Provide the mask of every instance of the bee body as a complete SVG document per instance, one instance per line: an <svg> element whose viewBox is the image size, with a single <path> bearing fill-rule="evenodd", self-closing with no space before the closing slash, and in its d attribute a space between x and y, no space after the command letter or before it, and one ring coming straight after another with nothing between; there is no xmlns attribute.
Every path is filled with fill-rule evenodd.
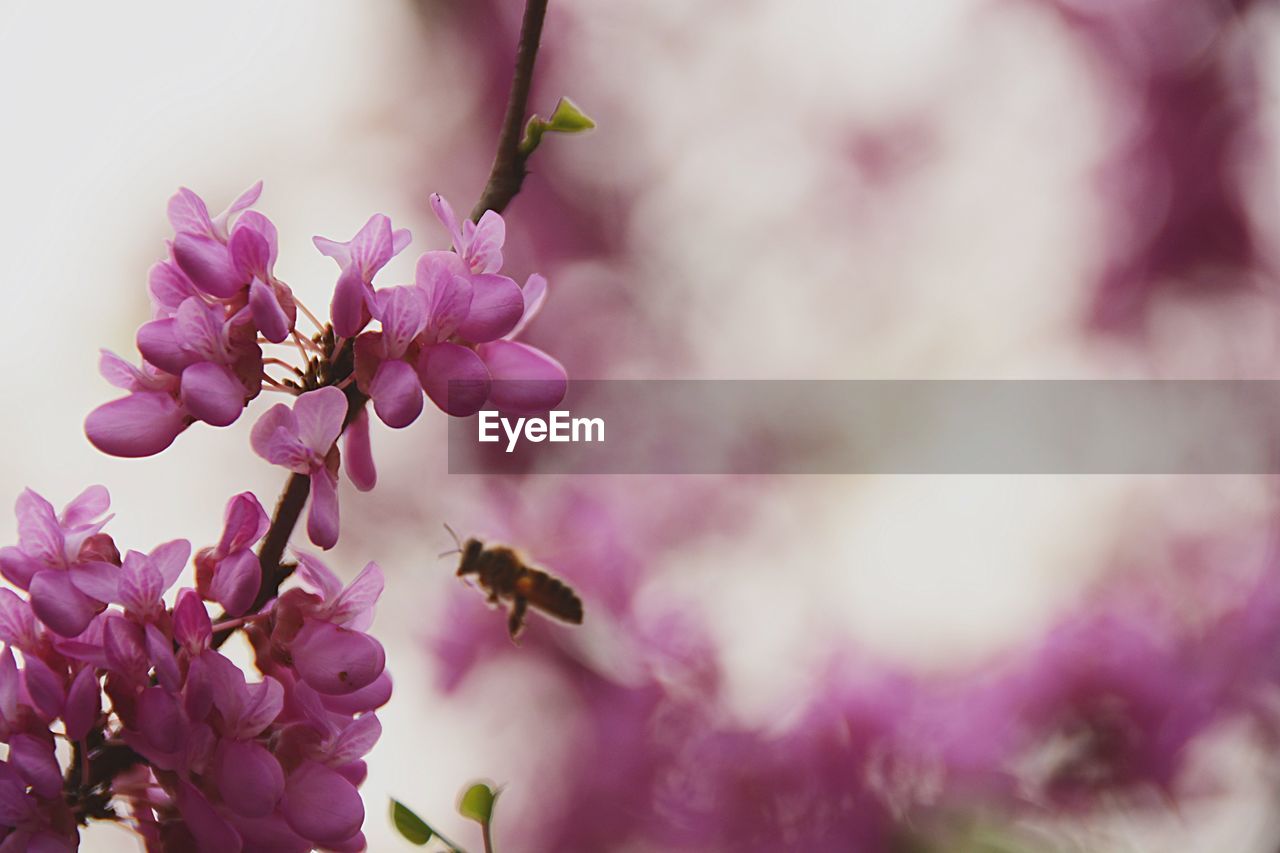
<svg viewBox="0 0 1280 853"><path fill-rule="evenodd" d="M457 573L459 577L474 575L478 584L488 595L488 601L493 604L509 602L508 631L513 640L522 630L527 611L530 606L548 615L572 624L581 624L583 617L583 603L570 587L545 571L529 566L517 552L505 546L484 546L478 539L467 539L461 549L462 555Z"/></svg>

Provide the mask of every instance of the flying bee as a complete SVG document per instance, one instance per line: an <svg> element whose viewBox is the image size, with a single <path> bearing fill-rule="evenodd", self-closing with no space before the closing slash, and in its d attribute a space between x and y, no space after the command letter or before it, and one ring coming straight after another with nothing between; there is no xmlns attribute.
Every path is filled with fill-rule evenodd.
<svg viewBox="0 0 1280 853"><path fill-rule="evenodd" d="M510 602L507 628L513 641L523 628L529 606L570 624L581 624L583 620L583 605L576 593L562 581L542 570L527 565L519 552L504 546L486 546L474 537L461 542L454 531L446 525L458 548L441 555L461 553L457 576L464 578L473 574L491 604Z"/></svg>

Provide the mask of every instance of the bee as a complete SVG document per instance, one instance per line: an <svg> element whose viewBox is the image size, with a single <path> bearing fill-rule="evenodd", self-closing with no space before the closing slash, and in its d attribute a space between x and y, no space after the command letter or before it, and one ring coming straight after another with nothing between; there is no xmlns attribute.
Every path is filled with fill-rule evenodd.
<svg viewBox="0 0 1280 853"><path fill-rule="evenodd" d="M441 554L459 553L461 557L456 576L463 577L474 575L481 589L488 594L488 602L495 605L505 601L510 603L507 626L510 637L515 640L523 628L529 606L570 624L581 624L583 620L583 605L576 593L559 579L540 569L528 566L520 554L511 548L498 545L486 546L474 537L462 542L447 524L446 529L453 537L458 549Z"/></svg>

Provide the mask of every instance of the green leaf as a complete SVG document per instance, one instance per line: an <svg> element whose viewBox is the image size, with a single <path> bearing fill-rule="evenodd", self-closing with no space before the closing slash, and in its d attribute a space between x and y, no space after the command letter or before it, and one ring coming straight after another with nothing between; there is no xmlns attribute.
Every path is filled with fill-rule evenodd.
<svg viewBox="0 0 1280 853"><path fill-rule="evenodd" d="M565 133L576 133L596 128L595 122L589 117L572 101L566 97L562 97L558 103L547 125L547 130Z"/></svg>
<svg viewBox="0 0 1280 853"><path fill-rule="evenodd" d="M396 828L405 839L418 846L426 845L435 834L433 829L410 809L395 799L391 799L391 817Z"/></svg>
<svg viewBox="0 0 1280 853"><path fill-rule="evenodd" d="M561 97L550 119L545 119L536 114L532 115L526 124L524 135L519 147L521 154L527 158L540 144L543 134L547 132L570 133L580 133L597 127L595 122L567 97Z"/></svg>
<svg viewBox="0 0 1280 853"><path fill-rule="evenodd" d="M458 811L464 817L482 824L486 824L490 821L496 793L485 783L475 783L464 792L459 802Z"/></svg>

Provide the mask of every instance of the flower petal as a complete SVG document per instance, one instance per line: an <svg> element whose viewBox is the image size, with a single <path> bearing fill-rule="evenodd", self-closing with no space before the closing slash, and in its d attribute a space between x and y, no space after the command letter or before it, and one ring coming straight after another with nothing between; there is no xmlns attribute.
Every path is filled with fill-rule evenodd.
<svg viewBox="0 0 1280 853"><path fill-rule="evenodd" d="M501 269L503 261L502 248L505 241L505 222L499 213L489 209L482 215L471 236L466 251L466 259L471 269L478 274L495 273Z"/></svg>
<svg viewBox="0 0 1280 853"><path fill-rule="evenodd" d="M192 416L213 426L228 426L236 420L245 407L247 395L244 386L231 369L223 365L210 362L202 362L192 365L183 371L181 378L181 397L183 405Z"/></svg>
<svg viewBox="0 0 1280 853"><path fill-rule="evenodd" d="M507 335L518 323L524 312L524 303L522 291L515 281L504 275L476 275L471 278L473 293L470 310L466 318L458 327L457 331L460 336L469 341L479 343L495 340Z"/></svg>
<svg viewBox="0 0 1280 853"><path fill-rule="evenodd" d="M175 262L197 288L213 296L226 299L233 296L249 282L236 271L228 247L213 237L180 232L175 238L172 249Z"/></svg>
<svg viewBox="0 0 1280 853"><path fill-rule="evenodd" d="M169 394L157 392L135 392L126 397L99 406L86 418L85 433L92 444L102 452L118 457L135 458L153 455L166 449L191 422L188 416Z"/></svg>
<svg viewBox="0 0 1280 853"><path fill-rule="evenodd" d="M378 417L390 427L399 429L410 425L421 413L423 406L423 388L413 367L403 360L384 360L376 372L369 387L369 394Z"/></svg>
<svg viewBox="0 0 1280 853"><path fill-rule="evenodd" d="M120 567L110 563L99 561L95 561L71 567L68 571L69 578L75 587L84 594L101 602L110 602L118 600L120 585Z"/></svg>
<svg viewBox="0 0 1280 853"><path fill-rule="evenodd" d="M249 305L255 326L269 342L280 343L287 339L293 325L287 313L281 305L274 289L259 278L253 278L249 290Z"/></svg>
<svg viewBox="0 0 1280 853"><path fill-rule="evenodd" d="M188 782L179 781L176 799L178 808L189 830L201 853L240 853L244 842L230 823L218 813L201 792Z"/></svg>
<svg viewBox="0 0 1280 853"><path fill-rule="evenodd" d="M167 372L176 375L194 361L194 356L182 347L176 318L171 317L148 322L139 327L135 337L137 348L146 361ZM120 382L112 382L119 386Z"/></svg>
<svg viewBox="0 0 1280 853"><path fill-rule="evenodd" d="M336 598L331 618L335 622L359 631L367 629L372 620L373 609L385 586L384 575L376 562L369 562L357 576Z"/></svg>
<svg viewBox="0 0 1280 853"><path fill-rule="evenodd" d="M205 203L200 196L187 188L183 187L169 200L167 208L168 218L173 228L179 233L212 234L212 221Z"/></svg>
<svg viewBox="0 0 1280 853"><path fill-rule="evenodd" d="M300 578L320 594L326 602L335 602L343 590L343 584L336 574L319 559L313 555L296 550L295 555L298 562L297 572Z"/></svg>
<svg viewBox="0 0 1280 853"><path fill-rule="evenodd" d="M522 290L524 305L524 311L519 321L513 329L504 337L509 340L518 336L528 324L540 311L547 295L547 279L541 275L536 273L529 276Z"/></svg>
<svg viewBox="0 0 1280 853"><path fill-rule="evenodd" d="M64 507L59 517L61 523L68 527L76 527L90 523L107 512L110 506L110 496L108 491L103 485L94 485L87 488Z"/></svg>
<svg viewBox="0 0 1280 853"><path fill-rule="evenodd" d="M358 334L368 322L371 316L367 306L367 297L370 289L360 276L360 271L353 265L348 265L343 268L335 287L330 309L330 314L335 334L344 338L351 338Z"/></svg>
<svg viewBox="0 0 1280 853"><path fill-rule="evenodd" d="M238 814L248 817L264 817L272 813L284 791L284 774L277 759L260 744L250 741L223 740L219 748L216 777L219 792L225 804Z"/></svg>
<svg viewBox="0 0 1280 853"><path fill-rule="evenodd" d="M55 633L68 638L76 637L83 632L95 615L105 609L106 604L84 594L74 586L67 572L59 571L44 571L36 574L31 580L30 591L32 608L37 618Z"/></svg>
<svg viewBox="0 0 1280 853"><path fill-rule="evenodd" d="M330 845L342 842L359 832L364 819L364 807L356 787L337 772L315 761L305 761L287 779L283 803L283 812L291 827L302 836L322 845Z"/></svg>
<svg viewBox="0 0 1280 853"><path fill-rule="evenodd" d="M224 530L218 546L219 553L225 555L251 546L258 542L266 532L269 526L269 519L262 505L252 492L243 492L233 497L228 503L224 516Z"/></svg>
<svg viewBox="0 0 1280 853"><path fill-rule="evenodd" d="M511 341L496 341L477 346L477 352L487 367L493 381L490 391L490 400L500 411L518 414L531 414L547 411L561 402L567 389L567 375L563 366L556 360L542 351L522 343Z"/></svg>
<svg viewBox="0 0 1280 853"><path fill-rule="evenodd" d="M461 260L453 252L427 252L420 257L415 268L415 284L424 293L426 308L426 327L434 341L447 339L466 318L471 307L473 290Z"/></svg>
<svg viewBox="0 0 1280 853"><path fill-rule="evenodd" d="M99 683L93 667L85 666L77 673L69 689L63 713L66 735L71 741L79 741L86 737L89 731L97 721L101 708Z"/></svg>
<svg viewBox="0 0 1280 853"><path fill-rule="evenodd" d="M298 438L305 447L322 456L333 446L342 430L347 413L347 399L343 391L331 386L327 386L301 395L294 401L293 414L296 419Z"/></svg>
<svg viewBox="0 0 1280 853"><path fill-rule="evenodd" d="M207 611L197 592L191 588L184 588L178 594L173 611L173 626L174 640L181 647L192 653L208 648L212 635L212 624Z"/></svg>
<svg viewBox="0 0 1280 853"><path fill-rule="evenodd" d="M192 548L189 541L184 539L176 539L157 546L147 555L153 567L158 571L163 581L163 589L167 590L177 579L190 557Z"/></svg>
<svg viewBox="0 0 1280 853"><path fill-rule="evenodd" d="M376 468L372 454L369 429L369 415L366 407L361 409L345 431L344 436L342 455L347 476L356 488L362 491L370 491L375 487L377 478ZM4 563L0 561L0 569Z"/></svg>
<svg viewBox="0 0 1280 853"><path fill-rule="evenodd" d="M385 652L376 639L364 633L343 628L326 621L308 619L294 640L291 649L295 665L302 680L321 694L340 695L351 693L371 684L385 669Z"/></svg>
<svg viewBox="0 0 1280 853"><path fill-rule="evenodd" d="M423 349L417 365L419 379L425 392L439 408L450 415L465 417L479 411L489 397L490 389L489 371L479 356L470 349L451 343L441 343Z"/></svg>
<svg viewBox="0 0 1280 853"><path fill-rule="evenodd" d="M252 604L260 589L262 572L259 558L248 548L232 553L232 554L218 562L210 588L210 594L226 611L228 616L236 617L244 614Z"/></svg>
<svg viewBox="0 0 1280 853"><path fill-rule="evenodd" d="M336 544L339 534L339 511L337 491L337 477L322 468L311 474L310 498L307 522L307 530L310 540L320 548L328 550Z"/></svg>
<svg viewBox="0 0 1280 853"><path fill-rule="evenodd" d="M271 463L306 472L306 450L298 439L298 428L296 419L291 409L285 404L281 403L273 406L261 415L251 431L251 445L257 454Z"/></svg>
<svg viewBox="0 0 1280 853"><path fill-rule="evenodd" d="M51 669L39 658L33 654L24 658L23 682L26 692L26 696L35 710L48 721L59 716L63 713L65 699L65 685L62 677Z"/></svg>
<svg viewBox="0 0 1280 853"><path fill-rule="evenodd" d="M382 289L376 293L373 308L373 316L381 322L386 358L397 358L404 354L412 340L421 333L426 323L426 296L422 289L413 284Z"/></svg>
<svg viewBox="0 0 1280 853"><path fill-rule="evenodd" d="M52 799L60 795L62 784L61 772L55 754L53 744L27 734L20 734L10 737L8 762L32 787L34 793L45 799Z"/></svg>

